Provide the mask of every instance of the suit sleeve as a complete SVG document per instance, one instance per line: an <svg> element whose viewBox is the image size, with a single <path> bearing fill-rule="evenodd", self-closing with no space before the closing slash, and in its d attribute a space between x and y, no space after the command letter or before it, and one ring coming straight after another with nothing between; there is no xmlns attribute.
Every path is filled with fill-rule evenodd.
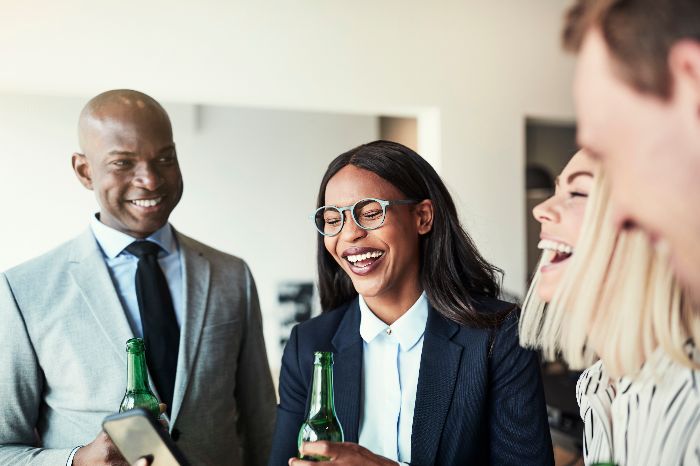
<svg viewBox="0 0 700 466"><path fill-rule="evenodd" d="M37 448L39 441L36 431L36 426L42 401L42 393L44 386L44 377L19 308L12 292L6 276L0 273L0 465L65 465L73 448L61 449L49 449Z"/></svg>
<svg viewBox="0 0 700 466"><path fill-rule="evenodd" d="M489 406L490 428L489 436L490 448L490 464L505 465L554 465L552 446L548 423L542 382L536 353L519 346L517 320L520 312L512 312L494 335L492 355L489 362L490 389Z"/></svg>
<svg viewBox="0 0 700 466"><path fill-rule="evenodd" d="M242 340L236 377L236 389L235 394L239 415L237 423L239 438L241 437L243 464L253 466L261 466L266 464L270 449L274 425L276 397L268 362L263 334L262 317L256 288L252 275L246 265L245 269L247 300L247 306L245 332Z"/></svg>
<svg viewBox="0 0 700 466"><path fill-rule="evenodd" d="M305 418L306 403L308 383L305 383L301 372L298 357L299 353L298 342L298 327L294 326L286 346L283 355L279 384L280 402L277 411L277 419L273 442L272 451L270 457L269 466L283 466L288 464L289 458L298 455L297 441L299 430Z"/></svg>

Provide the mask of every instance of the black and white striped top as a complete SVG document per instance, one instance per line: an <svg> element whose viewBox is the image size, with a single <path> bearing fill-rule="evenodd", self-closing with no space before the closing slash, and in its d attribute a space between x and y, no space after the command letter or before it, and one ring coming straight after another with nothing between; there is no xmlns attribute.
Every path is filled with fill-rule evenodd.
<svg viewBox="0 0 700 466"><path fill-rule="evenodd" d="M577 384L576 392L581 416L584 422L584 458L586 464L613 460L616 464L637 466L652 465L670 466L675 465L700 466L700 370L692 370L659 354L655 371L647 364L633 381L624 377L616 381L610 381L600 360L582 373ZM700 362L700 351L688 344L689 353L695 361Z"/></svg>

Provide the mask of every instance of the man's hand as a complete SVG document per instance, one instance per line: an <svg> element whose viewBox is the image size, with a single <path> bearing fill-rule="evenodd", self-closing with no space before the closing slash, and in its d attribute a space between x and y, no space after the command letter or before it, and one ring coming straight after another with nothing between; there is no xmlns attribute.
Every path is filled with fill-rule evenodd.
<svg viewBox="0 0 700 466"><path fill-rule="evenodd" d="M89 444L78 449L73 459L73 466L129 466L126 460L119 452L107 434L103 431ZM147 466L151 463L147 458L141 458L133 466ZM160 414L164 413L167 409L167 405L163 403L159 403ZM166 419L159 419L160 422L167 431L168 425Z"/></svg>
<svg viewBox="0 0 700 466"><path fill-rule="evenodd" d="M130 466L119 452L109 437L105 432L100 432L96 438L89 444L78 449L73 459L73 466Z"/></svg>
<svg viewBox="0 0 700 466"><path fill-rule="evenodd" d="M306 442L302 444L301 451L303 455L316 455L330 458L331 462L314 462L306 461L296 458L289 458L289 466L393 466L397 466L397 462L375 454L358 444L348 442L336 443L338 442L317 441L319 442Z"/></svg>

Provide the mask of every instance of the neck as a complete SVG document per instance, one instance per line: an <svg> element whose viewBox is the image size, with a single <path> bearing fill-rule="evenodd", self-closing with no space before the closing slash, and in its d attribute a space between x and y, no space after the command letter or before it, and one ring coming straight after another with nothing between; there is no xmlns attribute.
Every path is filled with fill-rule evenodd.
<svg viewBox="0 0 700 466"><path fill-rule="evenodd" d="M381 320L388 325L391 325L408 311L416 302L424 290L417 284L404 290L400 293L386 294L370 297L363 297L366 303L373 313Z"/></svg>

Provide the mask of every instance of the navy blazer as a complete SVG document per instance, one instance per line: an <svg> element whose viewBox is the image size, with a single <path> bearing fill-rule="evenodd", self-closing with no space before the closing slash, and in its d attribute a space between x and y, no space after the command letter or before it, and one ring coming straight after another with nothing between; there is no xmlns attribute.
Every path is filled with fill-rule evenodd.
<svg viewBox="0 0 700 466"><path fill-rule="evenodd" d="M424 338L415 405L411 441L411 465L554 465L553 456L544 397L537 356L534 352L521 348L518 343L517 309L511 304L490 298L481 301L479 312L507 312L509 307L513 309L496 329L478 329L460 325L443 317L430 306ZM336 412L343 427L346 441L357 442L360 418L363 340L360 335L360 312L358 298L345 305L294 327L284 352L279 384L280 400L269 466L285 466L290 457L297 455L297 435L308 408L314 351L330 351L334 353L334 391Z"/></svg>

